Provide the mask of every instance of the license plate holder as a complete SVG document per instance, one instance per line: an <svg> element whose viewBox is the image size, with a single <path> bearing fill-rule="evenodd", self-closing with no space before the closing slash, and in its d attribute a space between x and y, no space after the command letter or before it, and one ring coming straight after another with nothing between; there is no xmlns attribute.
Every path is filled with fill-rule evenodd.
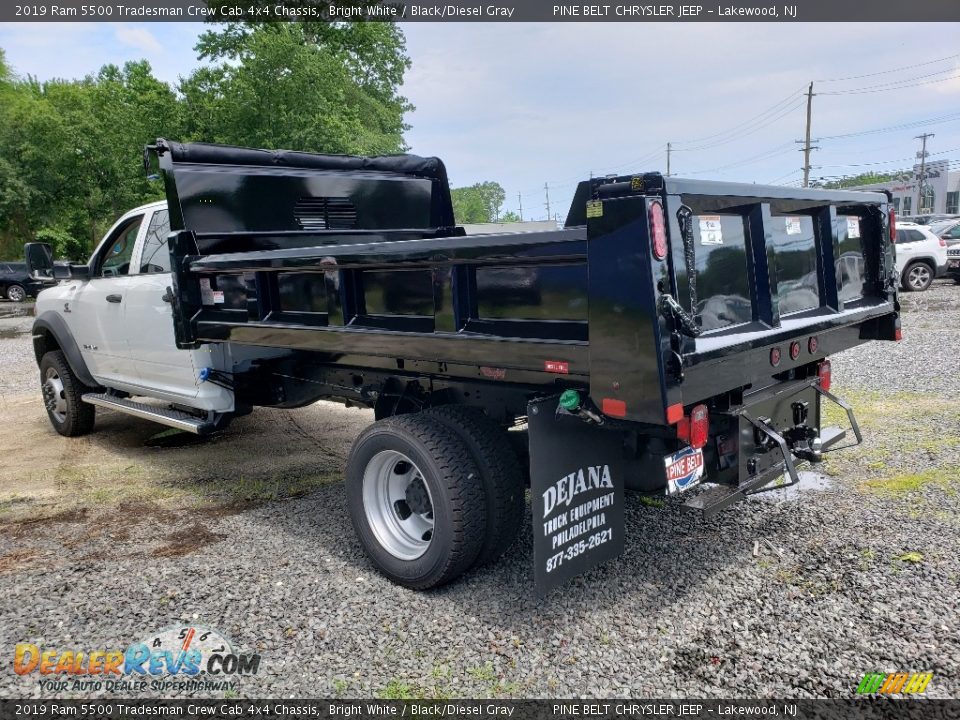
<svg viewBox="0 0 960 720"><path fill-rule="evenodd" d="M674 495L699 485L702 480L704 471L704 461L702 449L687 447L679 451L664 457L665 470L667 481L667 495Z"/></svg>

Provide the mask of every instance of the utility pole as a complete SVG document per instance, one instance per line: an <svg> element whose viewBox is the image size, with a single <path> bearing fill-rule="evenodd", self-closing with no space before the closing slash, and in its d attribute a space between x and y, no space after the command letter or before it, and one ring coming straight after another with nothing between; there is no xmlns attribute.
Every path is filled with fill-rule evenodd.
<svg viewBox="0 0 960 720"><path fill-rule="evenodd" d="M922 149L918 154L920 158L920 171L918 181L917 213L924 212L923 202L924 194L923 190L925 177L925 167L927 154L926 150L927 138L934 137L934 133L925 133L914 138L922 140Z"/></svg>
<svg viewBox="0 0 960 720"><path fill-rule="evenodd" d="M805 141L796 141L803 144L804 159L803 172L803 188L809 187L809 174L811 169L810 160L810 156L811 150L819 148L811 145L812 108L813 88L813 82L810 82L807 95L806 114L806 122Z"/></svg>
<svg viewBox="0 0 960 720"><path fill-rule="evenodd" d="M671 159L672 143L667 141L666 151L667 155L666 170L666 176L670 178L671 172Z"/></svg>
<svg viewBox="0 0 960 720"><path fill-rule="evenodd" d="M546 201L545 204L546 212L546 216L548 220L551 216L550 199L549 194L549 190L548 183L545 183L544 185Z"/></svg>
<svg viewBox="0 0 960 720"><path fill-rule="evenodd" d="M523 219L523 218L522 195L518 192L518 198L519 212L520 220L522 223Z"/></svg>

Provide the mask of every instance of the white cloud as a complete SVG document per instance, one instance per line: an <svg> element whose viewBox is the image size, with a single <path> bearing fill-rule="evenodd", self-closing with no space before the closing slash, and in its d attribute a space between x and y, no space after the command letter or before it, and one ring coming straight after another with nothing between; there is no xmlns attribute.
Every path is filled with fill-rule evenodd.
<svg viewBox="0 0 960 720"><path fill-rule="evenodd" d="M118 41L122 44L136 49L144 53L157 53L162 50L162 46L150 31L143 27L136 27L125 25L119 25L115 31L115 35Z"/></svg>

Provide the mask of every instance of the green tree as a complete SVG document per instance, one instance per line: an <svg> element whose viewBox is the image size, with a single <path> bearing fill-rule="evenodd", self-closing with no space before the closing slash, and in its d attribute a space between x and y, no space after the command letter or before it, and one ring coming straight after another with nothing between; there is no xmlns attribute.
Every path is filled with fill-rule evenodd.
<svg viewBox="0 0 960 720"><path fill-rule="evenodd" d="M504 211L499 217L499 222L509 223L520 222L522 219L516 212L512 211Z"/></svg>
<svg viewBox="0 0 960 720"><path fill-rule="evenodd" d="M468 187L456 188L451 190L455 218L458 223L476 223L495 222L499 217L499 213L505 199L505 191L497 182L485 181Z"/></svg>
<svg viewBox="0 0 960 720"><path fill-rule="evenodd" d="M316 28L295 23L281 23L260 26L232 25L222 30L205 32L196 46L201 58L224 61L219 65L198 69L181 84L187 120L187 135L194 139L260 147L361 154L394 153L405 149L403 116L412 106L396 91L409 64L399 29L336 27Z"/></svg>
<svg viewBox="0 0 960 720"><path fill-rule="evenodd" d="M856 175L820 183L814 183L814 187L821 187L827 189L838 189L854 187L887 182L898 179L902 173L889 173L867 172Z"/></svg>

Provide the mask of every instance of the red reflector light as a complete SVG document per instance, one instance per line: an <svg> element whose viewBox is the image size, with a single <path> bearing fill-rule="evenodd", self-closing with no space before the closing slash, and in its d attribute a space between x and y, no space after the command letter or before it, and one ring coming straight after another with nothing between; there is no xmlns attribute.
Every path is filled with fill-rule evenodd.
<svg viewBox="0 0 960 720"><path fill-rule="evenodd" d="M664 216L662 203L655 201L650 204L648 211L648 215L651 239L651 246L653 255L656 260L663 260L667 254L667 242Z"/></svg>
<svg viewBox="0 0 960 720"><path fill-rule="evenodd" d="M895 330L895 341L899 342L900 341L902 340L902 330L899 326Z"/></svg>
<svg viewBox="0 0 960 720"><path fill-rule="evenodd" d="M609 398L603 398L601 404L601 409L604 414L616 417L625 417L627 409L625 401Z"/></svg>
<svg viewBox="0 0 960 720"><path fill-rule="evenodd" d="M810 354L815 354L818 349L818 338L815 336L811 336L808 341L808 350Z"/></svg>
<svg viewBox="0 0 960 720"><path fill-rule="evenodd" d="M695 449L704 447L706 445L709 433L709 417L707 405L700 404L691 409L689 431L689 445Z"/></svg>
<svg viewBox="0 0 960 720"><path fill-rule="evenodd" d="M552 373L565 374L569 374L569 363L562 361L554 361L548 360L544 362L544 371Z"/></svg>
<svg viewBox="0 0 960 720"><path fill-rule="evenodd" d="M666 410L666 417L668 424L675 424L684 418L683 407L680 403L669 406Z"/></svg>
<svg viewBox="0 0 960 720"><path fill-rule="evenodd" d="M896 213L894 209L890 207L888 214L889 224L890 242L895 244L897 235L896 226Z"/></svg>
<svg viewBox="0 0 960 720"><path fill-rule="evenodd" d="M798 359L801 349L800 343L797 340L791 343L789 352L792 360Z"/></svg>
<svg viewBox="0 0 960 720"><path fill-rule="evenodd" d="M775 367L779 365L781 361L781 350L777 347L773 347L770 352L770 364Z"/></svg>
<svg viewBox="0 0 960 720"><path fill-rule="evenodd" d="M831 365L830 360L826 359L819 364L818 373L819 384L821 388L826 391L830 389L832 380Z"/></svg>

